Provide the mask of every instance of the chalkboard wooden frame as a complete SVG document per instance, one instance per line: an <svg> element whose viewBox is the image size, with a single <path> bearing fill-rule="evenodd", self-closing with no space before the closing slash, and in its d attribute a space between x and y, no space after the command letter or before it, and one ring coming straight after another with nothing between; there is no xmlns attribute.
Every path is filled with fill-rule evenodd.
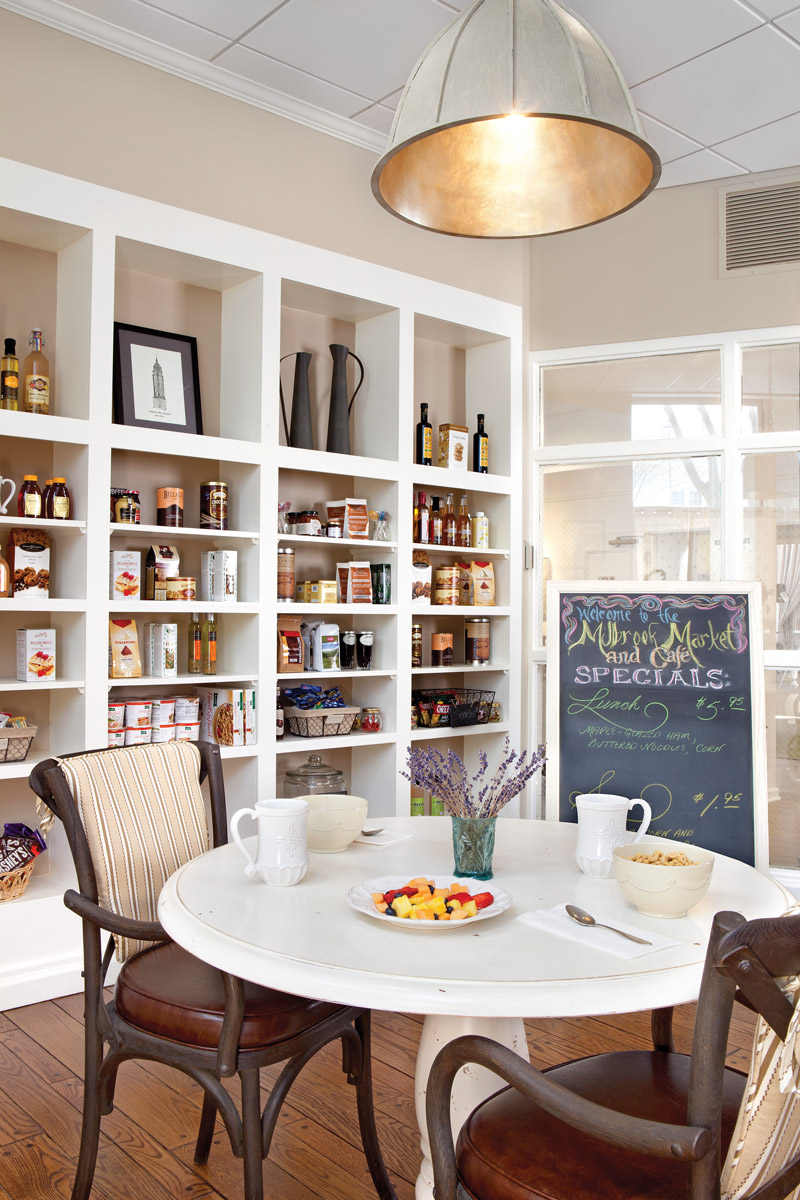
<svg viewBox="0 0 800 1200"><path fill-rule="evenodd" d="M577 792L600 791L634 797L651 787L650 798L667 796L673 829L659 828L654 804L653 832L702 845L709 838L710 847L768 871L767 773L761 582L724 581L711 584L663 581L651 587L639 581L582 580L547 582L547 730L546 819L575 819L574 802L562 763L566 763ZM632 744L601 738L610 731L607 724L584 725L584 704L595 699L599 685L614 686L588 719L606 723L612 718L599 712L601 703L639 696L639 711L626 727L618 720L612 737L632 736ZM717 637L707 633L696 652L682 661L687 643L684 615L697 621L691 632L693 642L699 621L731 629ZM668 737L684 740L682 750L656 754ZM729 779L723 747L729 747L727 760L740 759L734 782ZM676 726L685 725L684 732L666 730L670 697ZM661 719L665 728L653 735L661 743L641 741ZM737 680L726 670L707 670L708 661L728 663ZM671 628L670 617L676 617L670 650L660 633ZM647 754L647 765L658 763L655 783L641 766ZM565 669L570 644L586 661L570 658L569 677ZM573 728L561 725L568 712L580 714ZM632 652L633 628L640 632L637 642L653 639ZM606 631L617 630L602 644L596 635L601 626ZM652 669L660 664L671 672L668 678ZM642 715L649 701L652 720ZM716 780L713 767L722 767ZM619 763L617 782L611 782ZM728 782L737 792L724 790ZM720 759L706 755L719 751Z"/></svg>

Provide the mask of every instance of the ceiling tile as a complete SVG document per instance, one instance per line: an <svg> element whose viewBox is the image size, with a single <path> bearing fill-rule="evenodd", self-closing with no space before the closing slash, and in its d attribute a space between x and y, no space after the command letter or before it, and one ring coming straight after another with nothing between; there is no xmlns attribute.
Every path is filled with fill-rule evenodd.
<svg viewBox="0 0 800 1200"><path fill-rule="evenodd" d="M147 0L150 6L186 20L224 36L231 40L239 37L281 4L283 0L232 0Z"/></svg>
<svg viewBox="0 0 800 1200"><path fill-rule="evenodd" d="M798 9L775 21L776 25L796 40L800 41L800 9Z"/></svg>
<svg viewBox="0 0 800 1200"><path fill-rule="evenodd" d="M746 174L746 171L709 150L703 150L665 165L658 187L663 188Z"/></svg>
<svg viewBox="0 0 800 1200"><path fill-rule="evenodd" d="M789 166L800 166L800 112L789 117L731 139L718 143L714 149L751 171L758 172Z"/></svg>
<svg viewBox="0 0 800 1200"><path fill-rule="evenodd" d="M646 138L656 151L663 164L703 148L700 144L665 126L659 122L644 115L642 119Z"/></svg>
<svg viewBox="0 0 800 1200"><path fill-rule="evenodd" d="M225 51L217 58L216 65L291 97L340 116L349 116L363 109L369 98L339 88L237 44Z"/></svg>
<svg viewBox="0 0 800 1200"><path fill-rule="evenodd" d="M151 40L203 60L209 60L228 44L225 39L196 25L172 16L138 0L74 0L73 8Z"/></svg>
<svg viewBox="0 0 800 1200"><path fill-rule="evenodd" d="M797 0L750 0L751 5L766 16L771 19L783 14L797 7Z"/></svg>
<svg viewBox="0 0 800 1200"><path fill-rule="evenodd" d="M391 109L378 105L374 105L369 108L355 115L352 119L358 124L364 125L388 136L394 119L394 113Z"/></svg>
<svg viewBox="0 0 800 1200"><path fill-rule="evenodd" d="M456 15L432 0L368 0L348 0L347 4L332 4L330 0L290 0L243 40L243 44L339 86L376 100L403 85L427 44Z"/></svg>
<svg viewBox="0 0 800 1200"><path fill-rule="evenodd" d="M796 110L800 75L800 47L771 26L766 25L632 89L634 101L640 110L707 146L789 115Z"/></svg>
<svg viewBox="0 0 800 1200"><path fill-rule="evenodd" d="M759 26L761 19L735 0L635 0L571 0L570 7L589 24L608 46L629 86L639 83Z"/></svg>

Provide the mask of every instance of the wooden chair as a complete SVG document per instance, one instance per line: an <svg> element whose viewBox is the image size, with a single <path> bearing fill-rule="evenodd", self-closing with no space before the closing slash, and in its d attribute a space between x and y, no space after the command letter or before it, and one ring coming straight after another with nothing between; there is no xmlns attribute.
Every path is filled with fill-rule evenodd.
<svg viewBox="0 0 800 1200"><path fill-rule="evenodd" d="M209 833L201 784L208 779L213 845L227 841L224 788L218 747L176 743L89 752L43 761L31 772L30 786L63 823L77 870L78 889L65 892L65 904L83 920L85 996L85 1082L80 1153L71 1200L88 1200L97 1156L101 1116L112 1111L117 1068L128 1058L151 1059L174 1066L198 1081L205 1092L194 1162L207 1162L217 1114L223 1119L234 1155L243 1159L245 1200L263 1200L262 1163L269 1150L276 1119L293 1080L314 1054L336 1038L342 1040L343 1070L356 1092L361 1137L374 1186L382 1200L396 1200L380 1153L372 1104L369 1012L272 991L216 970L171 942L157 920L158 895L166 878L184 862L209 848ZM260 1098L260 1067L285 1062L262 1113ZM122 964L111 1000L102 989L115 947ZM242 1084L241 1116L222 1081L238 1073ZM101 948L101 929L112 933L104 952Z"/></svg>
<svg viewBox="0 0 800 1200"><path fill-rule="evenodd" d="M671 1037L671 1009L653 1013L654 1050L617 1052L588 1057L541 1072L506 1048L479 1036L460 1037L443 1048L434 1062L427 1090L427 1114L437 1200L687 1200L780 1200L800 1185L800 1079L797 999L800 994L800 915L747 923L738 913L719 913L714 920L697 1009L691 1055L674 1053ZM483 1102L467 1117L454 1148L450 1114L451 1083L462 1066L473 1062L491 1069L510 1085ZM748 1077L725 1066L726 1041L735 996L759 1014Z"/></svg>

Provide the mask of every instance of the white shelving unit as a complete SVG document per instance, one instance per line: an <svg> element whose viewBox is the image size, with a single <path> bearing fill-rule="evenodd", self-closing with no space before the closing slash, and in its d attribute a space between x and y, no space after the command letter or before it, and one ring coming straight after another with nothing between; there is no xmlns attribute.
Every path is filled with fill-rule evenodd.
<svg viewBox="0 0 800 1200"><path fill-rule="evenodd" d="M51 535L51 602L0 601L0 707L23 713L40 728L26 763L0 766L0 821L37 821L26 777L34 763L51 755L105 744L109 696L158 695L209 683L258 687L258 745L223 751L230 811L282 789L283 773L315 751L345 772L351 792L369 797L371 817L408 813L409 785L400 775L410 742L446 743L475 763L478 749L500 750L506 731L519 745L521 698L521 311L514 306L361 261L0 159L5 188L0 220L0 277L7 279L2 333L23 344L33 324L44 328L53 375L51 416L0 411L0 474L20 482L22 473L66 477L73 501L73 521L38 523ZM35 1001L79 988L80 944L78 924L62 905L72 871L61 831L57 829L23 899L0 905L0 1008ZM113 321L197 336L204 435L179 435L117 425L112 418ZM488 609L424 607L411 604L412 506L417 489L443 497L450 491L489 516L492 549L470 553L495 563L498 606ZM198 574L201 550L219 546L239 553L239 602L225 605L108 600L108 550L145 549L153 542L178 545L184 574ZM284 446L277 383L281 355L310 351L315 446L325 446L332 343L346 344L364 361L367 375L353 408L350 456ZM373 670L278 675L276 664L276 616L320 617L375 633ZM336 683L350 703L381 706L383 731L328 738L275 737L272 715L276 688L303 680ZM390 605L277 605L276 553L280 543L295 548L298 579L335 578L335 562L354 558L392 566ZM108 680L108 616L159 617L179 622L178 679ZM278 536L278 500L300 510L349 496L366 498L369 507L390 513L390 542ZM474 430L476 413L486 413L492 475L413 465L414 427L424 400L435 425L453 421ZM411 691L428 684L491 688L502 706L501 723L456 730L410 731ZM410 669L411 623L422 622L426 664L432 632L451 630L462 658L464 618L475 612L492 618L492 656L488 666ZM24 626L57 629L57 678L45 687L15 683L14 630ZM186 621L196 608L218 613L219 673L212 680L185 673ZM205 531L199 525L199 484L208 479L226 479L230 488L229 530ZM111 486L137 487L141 495L141 526L110 525L108 496ZM183 487L186 526L169 530L156 525L156 488ZM434 565L463 556L456 550L430 546ZM20 522L9 512L0 517L0 538ZM284 393L290 406L292 363L283 363Z"/></svg>

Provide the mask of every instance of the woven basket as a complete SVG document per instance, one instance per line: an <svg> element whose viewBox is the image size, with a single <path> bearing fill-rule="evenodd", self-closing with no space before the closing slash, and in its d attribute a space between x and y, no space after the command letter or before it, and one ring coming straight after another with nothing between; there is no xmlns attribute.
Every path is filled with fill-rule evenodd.
<svg viewBox="0 0 800 1200"><path fill-rule="evenodd" d="M356 705L336 708L305 710L295 707L285 709L285 717L290 733L303 737L321 737L346 735L350 733L356 716L360 710Z"/></svg>
<svg viewBox="0 0 800 1200"><path fill-rule="evenodd" d="M38 730L38 726L10 727L0 727L0 763L23 761L26 757Z"/></svg>
<svg viewBox="0 0 800 1200"><path fill-rule="evenodd" d="M21 898L29 882L35 863L35 859L22 866L4 874L0 874L0 902Z"/></svg>

